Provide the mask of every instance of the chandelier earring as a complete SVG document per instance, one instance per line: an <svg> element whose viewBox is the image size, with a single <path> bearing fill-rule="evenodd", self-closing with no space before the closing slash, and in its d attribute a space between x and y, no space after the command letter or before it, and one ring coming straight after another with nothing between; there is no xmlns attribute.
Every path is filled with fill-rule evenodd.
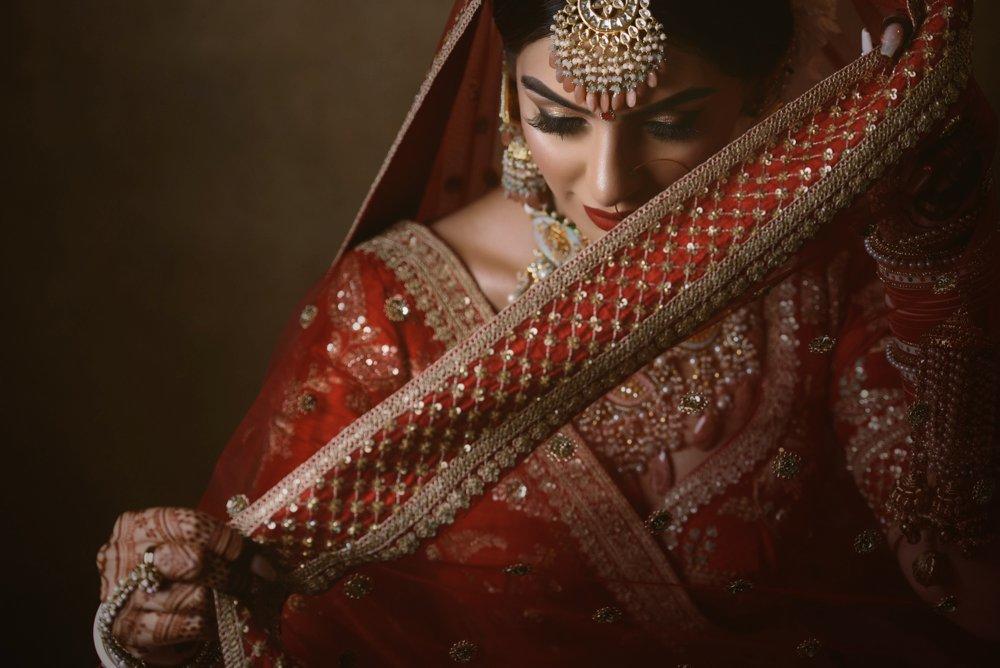
<svg viewBox="0 0 1000 668"><path fill-rule="evenodd" d="M545 181L535 161L519 126L513 122L511 112L511 97L510 74L505 62L503 69L500 98L500 135L504 150L502 158L502 171L501 184L508 198L526 204L540 205L547 199L548 189Z"/></svg>

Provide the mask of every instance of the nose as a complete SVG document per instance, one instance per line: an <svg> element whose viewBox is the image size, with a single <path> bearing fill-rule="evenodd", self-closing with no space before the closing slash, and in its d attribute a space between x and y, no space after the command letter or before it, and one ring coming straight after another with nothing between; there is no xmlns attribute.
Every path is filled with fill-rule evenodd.
<svg viewBox="0 0 1000 668"><path fill-rule="evenodd" d="M640 190L640 176L635 168L634 160L623 141L622 134L615 124L606 124L595 133L596 145L587 166L587 190L594 204L602 208L611 209L617 205L621 208L627 208L629 199Z"/></svg>

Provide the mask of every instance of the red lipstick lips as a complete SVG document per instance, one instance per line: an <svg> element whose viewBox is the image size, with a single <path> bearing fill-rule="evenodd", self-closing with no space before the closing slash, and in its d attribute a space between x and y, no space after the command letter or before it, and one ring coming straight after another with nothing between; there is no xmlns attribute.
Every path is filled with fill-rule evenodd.
<svg viewBox="0 0 1000 668"><path fill-rule="evenodd" d="M631 212L620 213L616 212L609 212L602 210L584 206L585 211L594 224L604 231L610 231L629 215Z"/></svg>

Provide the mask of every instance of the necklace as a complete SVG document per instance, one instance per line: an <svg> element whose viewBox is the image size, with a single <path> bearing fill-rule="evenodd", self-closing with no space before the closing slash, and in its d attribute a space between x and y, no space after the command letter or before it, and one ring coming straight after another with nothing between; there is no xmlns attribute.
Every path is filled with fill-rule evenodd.
<svg viewBox="0 0 1000 668"><path fill-rule="evenodd" d="M734 389L748 378L759 375L761 367L757 347L748 333L761 325L761 316L751 308L743 308L732 313L718 325L699 337L688 340L663 353L641 371L586 409L575 421L576 428L619 472L642 473L652 458L684 449L685 417L711 411L721 413L732 405Z"/></svg>
<svg viewBox="0 0 1000 668"><path fill-rule="evenodd" d="M508 301L513 302L525 293L532 285L548 276L577 253L581 249L587 245L586 239L574 223L556 212L543 209L537 209L525 203L524 209L531 220L536 247L534 254L535 258L518 276L517 286L512 294L508 296Z"/></svg>

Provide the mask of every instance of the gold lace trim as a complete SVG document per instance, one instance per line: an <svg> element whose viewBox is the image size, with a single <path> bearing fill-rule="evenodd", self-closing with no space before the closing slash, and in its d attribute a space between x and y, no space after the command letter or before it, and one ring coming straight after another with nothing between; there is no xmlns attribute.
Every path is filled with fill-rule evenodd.
<svg viewBox="0 0 1000 668"><path fill-rule="evenodd" d="M912 441L911 430L906 418L908 403L902 388L872 388L866 386L868 376L863 356L854 362L852 369L846 371L839 382L838 399L834 408L838 419L855 429L846 442L846 457L847 467L864 497L879 518L884 520L883 502L901 474ZM885 337L874 348L882 351L893 337ZM869 479L874 473L875 479Z"/></svg>
<svg viewBox="0 0 1000 668"><path fill-rule="evenodd" d="M415 301L415 306L424 314L426 323L434 332L435 338L449 348L466 339L477 328L493 316L494 311L461 261L448 246L423 224L406 221L396 225L386 232L360 245L357 250L373 254L386 264Z"/></svg>
<svg viewBox="0 0 1000 668"><path fill-rule="evenodd" d="M702 465L683 478L666 495L662 506L669 510L673 519L668 540L679 534L687 520L702 507L737 482L780 446L789 435L794 418L792 408L796 395L798 361L800 356L796 335L796 297L801 293L794 277L780 284L765 300L765 317L767 325L765 368L760 388L761 398L753 416L732 441L711 454Z"/></svg>
<svg viewBox="0 0 1000 668"><path fill-rule="evenodd" d="M559 434L575 442L574 457L562 462L549 456L544 446L534 451L525 461L525 471L537 483L534 488L543 490L553 516L561 521L575 538L581 551L629 617L651 633L667 640L682 638L709 629L709 624L691 600L669 563L663 550L580 436L570 427L564 427Z"/></svg>
<svg viewBox="0 0 1000 668"><path fill-rule="evenodd" d="M214 603L219 636L220 648L224 665L228 668L242 668L248 664L243 641L240 622L237 610L238 602L233 597L214 591Z"/></svg>

